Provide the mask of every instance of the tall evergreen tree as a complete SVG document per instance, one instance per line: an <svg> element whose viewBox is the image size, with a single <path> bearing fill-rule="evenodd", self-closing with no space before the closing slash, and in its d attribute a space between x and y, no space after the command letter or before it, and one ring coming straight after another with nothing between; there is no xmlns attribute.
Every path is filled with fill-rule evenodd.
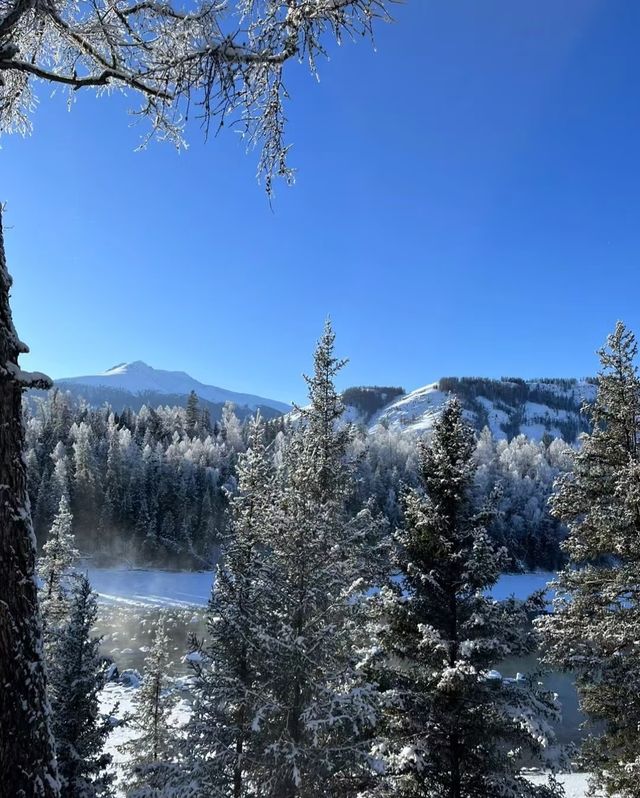
<svg viewBox="0 0 640 798"><path fill-rule="evenodd" d="M12 281L7 268L0 207L0 686L0 752L1 796L36 796L40 798L57 798L59 793L50 727L43 659L41 624L37 601L36 554L27 485L22 408L22 393L28 388L50 389L51 381L42 374L24 372L18 365L19 354L29 352L28 348L19 338L13 323L9 300Z"/></svg>
<svg viewBox="0 0 640 798"><path fill-rule="evenodd" d="M143 681L134 698L135 713L129 724L136 733L134 738L121 748L128 754L128 770L131 778L127 788L127 795L131 798L156 798L165 786L172 771L171 764L174 754L175 733L171 727L170 716L177 702L177 696L171 691L167 676L170 665L168 658L169 639L164 628L164 620L162 615L156 623L153 642L145 661Z"/></svg>
<svg viewBox="0 0 640 798"><path fill-rule="evenodd" d="M70 580L73 568L79 558L79 553L75 546L75 541L72 529L73 520L67 497L63 495L59 502L59 506L38 564L38 573L41 581L40 602L44 623L50 628L58 625L68 616L70 597Z"/></svg>
<svg viewBox="0 0 640 798"><path fill-rule="evenodd" d="M559 480L552 501L552 512L568 524L570 532L564 546L570 562L555 583L556 595L554 613L539 622L546 641L548 663L575 673L582 711L597 725L584 748L585 764L594 775L595 784L605 789L607 795L636 798L640 776L640 645L638 638L640 615L640 385L636 364L637 344L634 335L620 322L600 353L601 369L597 381L597 397L590 409L593 431L583 436L581 449L575 453L573 472Z"/></svg>
<svg viewBox="0 0 640 798"><path fill-rule="evenodd" d="M185 419L185 426L186 432L189 437L193 437L196 433L199 425L200 416L198 395L192 390L187 399Z"/></svg>
<svg viewBox="0 0 640 798"><path fill-rule="evenodd" d="M532 651L534 638L527 630L527 606L515 601L495 602L484 593L498 580L505 553L494 549L483 526L483 513L474 502L475 442L473 431L465 424L459 402L451 400L436 423L431 440L420 444L422 487L408 491L404 504L405 526L397 534L396 566L402 581L382 589L377 630L380 648L374 650L371 663L380 680L386 712L378 751L386 761L386 772L371 794L413 798L517 798L554 795L553 787L531 785L520 773L523 750L535 754L540 751L542 738L550 734L547 721L556 715L553 697L538 690L530 680L503 680L494 668L503 658Z"/></svg>
<svg viewBox="0 0 640 798"><path fill-rule="evenodd" d="M64 626L57 629L48 671L54 733L62 797L67 798L101 798L112 795L111 784L113 776L105 771L112 758L103 752L104 742L111 729L108 719L100 716L98 694L104 685L104 664L99 654L100 638L90 636L97 619L97 603L86 575L79 575L74 588L69 620Z"/></svg>
<svg viewBox="0 0 640 798"><path fill-rule="evenodd" d="M186 743L191 764L189 778L196 771L201 789L208 795L241 797L256 794L257 784L253 771L261 742L252 725L262 703L266 683L265 664L262 657L265 616L263 562L265 554L264 532L266 506L272 489L272 470L265 445L263 424L258 416L250 425L248 450L238 458L238 491L231 501L231 526L222 559L218 566L207 614L208 639L204 651L206 666L195 652L191 657L196 676L196 700L188 728Z"/></svg>
<svg viewBox="0 0 640 798"><path fill-rule="evenodd" d="M334 334L328 322L314 354L314 374L308 378L310 405L299 411L299 421L285 450L266 530L270 555L265 564L262 599L270 612L260 663L269 679L254 726L262 735L264 750L258 782L268 798L311 798L357 794L369 771L367 737L375 718L374 688L362 681L357 665L359 634L363 628L363 594L368 583L370 546L378 529L365 511L352 518L345 509L352 488L351 473L346 454L350 431L342 422L343 406L333 382L344 362L334 356Z"/></svg>

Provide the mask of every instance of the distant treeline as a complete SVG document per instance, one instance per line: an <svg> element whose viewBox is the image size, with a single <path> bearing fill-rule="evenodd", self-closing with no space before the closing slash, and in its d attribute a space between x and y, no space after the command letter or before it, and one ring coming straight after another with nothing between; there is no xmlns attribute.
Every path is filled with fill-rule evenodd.
<svg viewBox="0 0 640 798"><path fill-rule="evenodd" d="M549 378L527 381L520 378L503 377L499 380L479 377L444 377L439 382L439 389L444 392L453 393L470 409L477 415L479 428L489 424L487 408L478 400L483 397L494 403L497 408L507 414L508 420L500 425L509 439L518 434L524 418L526 403L545 405L551 410L564 411L571 414L573 418L557 419L544 414L532 417L532 421L548 427L553 426L559 430L564 440L571 443L575 441L580 433L589 430L589 421L582 412L582 398L575 392L579 382L575 379ZM596 380L586 379L587 383L594 384Z"/></svg>
<svg viewBox="0 0 640 798"><path fill-rule="evenodd" d="M247 448L248 423L238 418L230 404L224 408L219 422L214 420L193 394L185 406L163 407L117 412L107 405L97 409L59 390L49 395L31 400L26 410L28 483L38 544L44 543L63 494L68 496L76 539L83 552L104 562L123 559L133 562L178 567L199 567L213 563L228 528L228 503L236 488L238 454ZM547 503L555 477L569 466L571 448L561 440L537 442L520 435L509 441L495 441L487 428L479 437L478 490L481 494L490 483L500 486L493 500L496 512L488 528L494 538L507 548L513 569L537 567L555 568L562 560L559 544L565 529L548 514ZM354 431L348 451L356 466L354 512L366 502L387 520L390 530L402 522L402 495L407 488L418 484L417 441L398 426L377 426L370 432L361 424ZM342 399L370 416L403 391L399 388L348 389ZM267 421L266 434L271 456L277 461L286 445L291 423L285 416Z"/></svg>
<svg viewBox="0 0 640 798"><path fill-rule="evenodd" d="M406 391L401 387L369 386L363 386L359 387L352 387L346 390L342 394L342 399L345 404L356 408L363 416L365 420L369 420L375 413L399 396L404 395Z"/></svg>

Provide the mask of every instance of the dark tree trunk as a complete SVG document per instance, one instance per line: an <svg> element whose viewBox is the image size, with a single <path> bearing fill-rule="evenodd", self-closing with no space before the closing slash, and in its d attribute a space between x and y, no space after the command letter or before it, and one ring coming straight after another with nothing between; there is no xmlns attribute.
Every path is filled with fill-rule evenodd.
<svg viewBox="0 0 640 798"><path fill-rule="evenodd" d="M35 544L26 484L26 468L23 456L22 391L28 387L49 387L49 380L43 375L22 373L18 366L18 355L29 350L18 339L13 325L9 302L11 279L7 271L0 210L0 798L58 798L59 792L53 742L50 732L42 653L42 640L35 575Z"/></svg>

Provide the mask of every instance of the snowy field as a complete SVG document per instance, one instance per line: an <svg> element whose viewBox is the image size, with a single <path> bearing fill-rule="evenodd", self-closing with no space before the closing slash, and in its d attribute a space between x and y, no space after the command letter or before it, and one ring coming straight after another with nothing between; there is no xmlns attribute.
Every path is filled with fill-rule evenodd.
<svg viewBox="0 0 640 798"><path fill-rule="evenodd" d="M94 568L88 567L87 573L93 588L97 593L102 603L126 605L134 607L175 607L206 606L209 597L213 580L213 572L179 572L117 568ZM537 590L543 589L550 580L554 578L554 573L538 572L526 574L504 574L491 592L494 597L501 600L513 595L517 598L524 599Z"/></svg>

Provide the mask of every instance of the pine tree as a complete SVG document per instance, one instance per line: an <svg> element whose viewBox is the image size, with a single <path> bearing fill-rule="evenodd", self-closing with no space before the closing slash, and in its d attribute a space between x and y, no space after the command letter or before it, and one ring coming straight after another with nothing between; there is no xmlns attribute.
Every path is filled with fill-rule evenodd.
<svg viewBox="0 0 640 798"><path fill-rule="evenodd" d="M67 497L63 495L61 499L38 565L38 573L41 581L40 596L40 605L45 627L51 628L60 624L68 616L70 583L73 568L79 558L79 553L75 546L75 541L72 529L73 520Z"/></svg>
<svg viewBox="0 0 640 798"><path fill-rule="evenodd" d="M589 410L594 429L582 438L582 448L575 454L573 471L558 481L552 500L552 512L568 524L570 532L564 546L570 562L555 582L556 596L553 614L540 620L550 665L574 672L582 710L598 727L584 747L585 766L595 775L595 784L605 789L608 795L636 798L640 776L640 646L637 635L640 611L640 385L636 364L637 344L633 334L620 322L599 353L602 367L597 380L597 397Z"/></svg>
<svg viewBox="0 0 640 798"><path fill-rule="evenodd" d="M241 797L255 794L256 784L251 780L253 764L260 755L260 736L256 734L253 724L262 702L266 681L262 654L265 615L263 574L265 509L272 489L272 474L264 439L263 425L259 417L250 422L249 449L238 458L238 491L231 501L231 528L217 572L207 612L208 639L204 651L193 653L190 658L196 675L196 700L189 724L186 745L191 763L188 777L198 774L200 789L208 795ZM198 653L204 653L204 665Z"/></svg>
<svg viewBox="0 0 640 798"><path fill-rule="evenodd" d="M386 711L378 752L386 763L386 773L370 794L403 798L522 798L554 795L553 787L533 786L520 775L523 749L531 754L539 753L542 738L550 733L547 722L556 715L553 698L526 680L504 681L493 668L504 658L533 650L534 638L527 630L527 606L515 601L495 602L484 594L499 578L505 550L495 550L483 526L484 512L474 501L476 462L474 433L464 422L460 403L452 399L435 425L431 440L420 444L422 488L408 491L404 504L405 527L397 533L396 567L402 581L382 589L377 626L379 649L374 648L370 664L379 677Z"/></svg>
<svg viewBox="0 0 640 798"><path fill-rule="evenodd" d="M192 390L189 395L187 401L185 419L185 429L188 436L193 438L196 433L200 416L198 395Z"/></svg>
<svg viewBox="0 0 640 798"><path fill-rule="evenodd" d="M371 549L379 530L365 511L352 518L345 509L352 488L351 469L345 457L351 430L341 423L343 406L333 382L344 362L334 356L334 334L328 322L314 354L314 376L307 378L311 405L299 411L299 422L285 448L266 527L269 555L265 563L262 601L270 610L259 664L269 679L254 724L265 750L254 778L268 798L309 798L356 794L369 773L368 736L375 721L375 690L363 681L357 668L359 635L363 628L364 594L368 583Z"/></svg>
<svg viewBox="0 0 640 798"><path fill-rule="evenodd" d="M64 798L100 798L112 795L111 784L113 776L105 771L112 758L102 751L111 727L107 719L100 716L98 694L104 685L104 664L99 654L100 638L90 636L97 619L97 601L86 576L80 575L73 590L69 621L56 631L48 672L53 724L59 775L62 787L61 793Z"/></svg>
<svg viewBox="0 0 640 798"><path fill-rule="evenodd" d="M178 699L170 689L167 674L170 664L168 657L169 640L164 627L164 620L162 616L157 620L152 646L145 660L143 681L134 698L135 713L129 724L136 733L135 737L121 748L128 756L128 766L131 779L126 794L131 798L155 798L165 786L172 771L171 763L174 756L175 735L170 724L170 716Z"/></svg>

